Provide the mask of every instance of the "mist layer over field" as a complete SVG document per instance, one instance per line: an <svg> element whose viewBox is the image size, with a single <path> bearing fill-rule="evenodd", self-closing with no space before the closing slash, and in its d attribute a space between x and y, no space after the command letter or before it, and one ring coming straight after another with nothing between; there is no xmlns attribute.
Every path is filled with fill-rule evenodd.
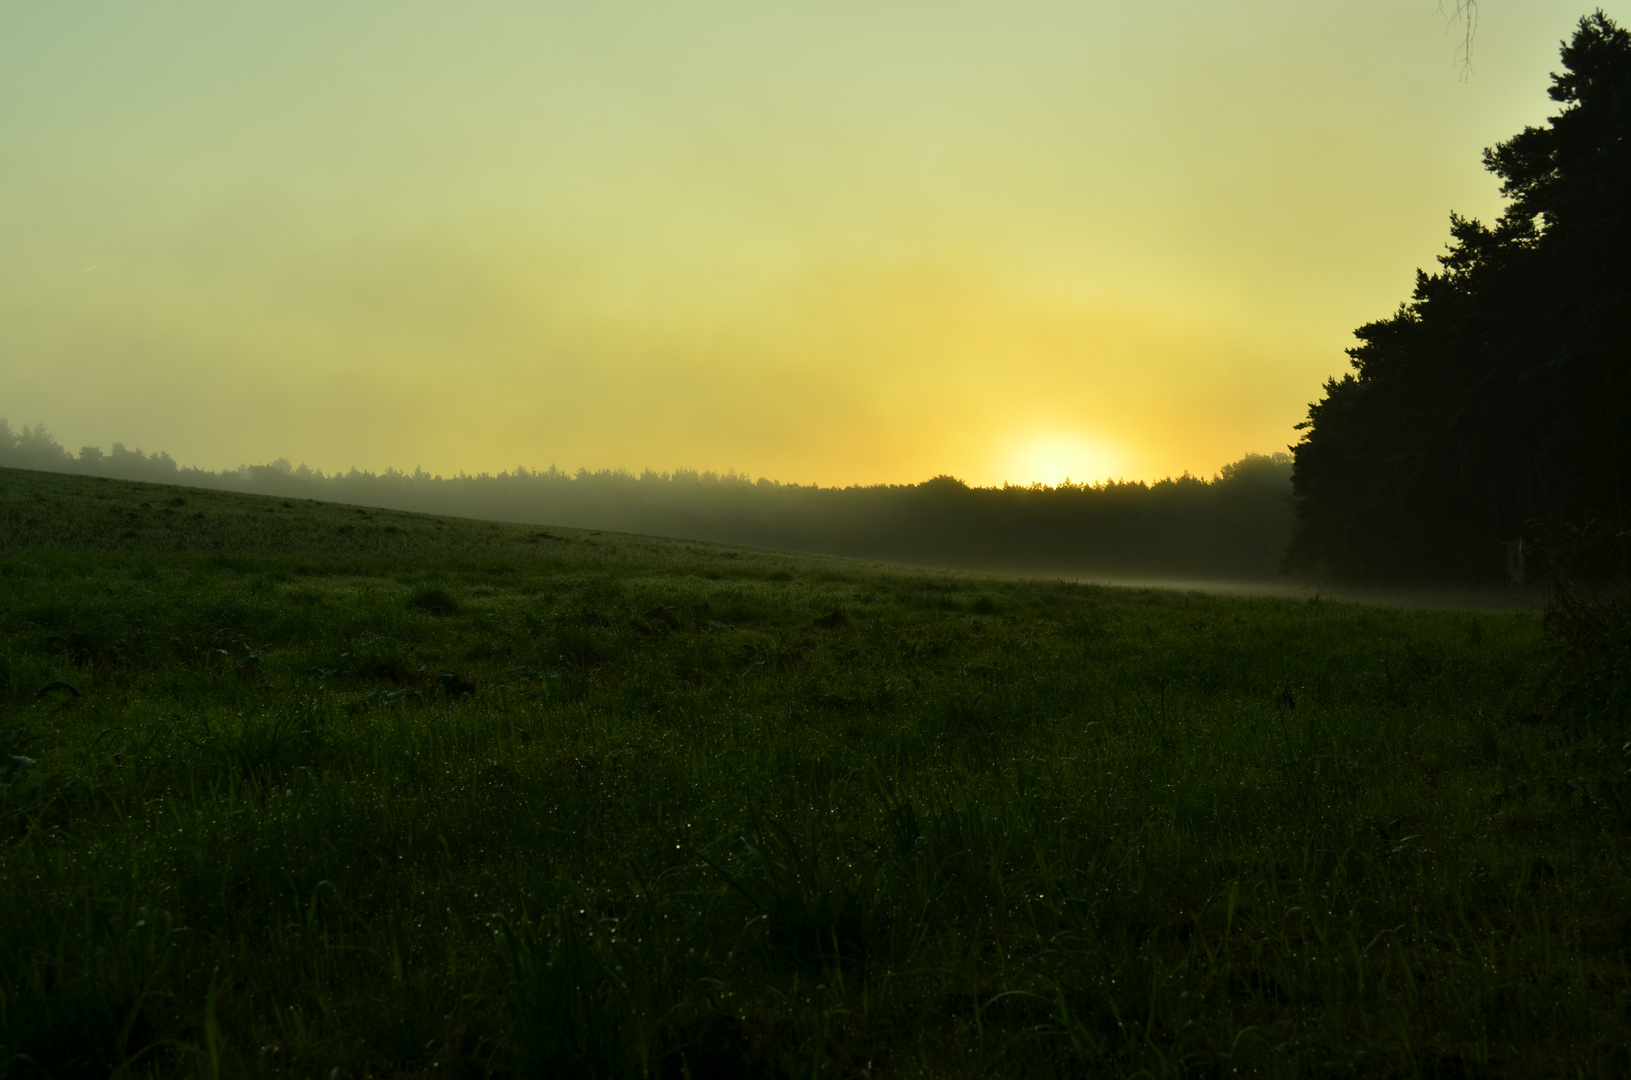
<svg viewBox="0 0 1631 1080"><path fill-rule="evenodd" d="M946 475L917 484L834 488L715 474L535 471L522 468L493 475L438 477L422 471L325 475L283 462L219 472L179 467L167 454L150 455L116 445L110 454L90 446L70 456L41 427L13 431L0 421L0 464L561 527L589 528L990 571L1129 579L1171 578L1193 581L1283 583L1277 568L1291 531L1290 460L1286 455L1247 457L1209 480L1187 476L1155 482L974 487Z"/></svg>

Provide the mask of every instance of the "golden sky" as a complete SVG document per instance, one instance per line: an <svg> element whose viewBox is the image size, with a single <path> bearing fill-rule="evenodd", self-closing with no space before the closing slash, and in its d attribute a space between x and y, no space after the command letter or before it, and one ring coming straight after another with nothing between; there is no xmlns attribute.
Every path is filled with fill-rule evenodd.
<svg viewBox="0 0 1631 1080"><path fill-rule="evenodd" d="M1390 314L1445 242L1449 210L1491 217L1500 204L1478 152L1549 115L1545 86L1583 2L1484 0L1469 78L1436 0L1077 2L911 2L193 3L55 3L0 6L0 417L48 426L65 446L120 441L211 468L286 457L322 468L692 467L819 483L912 482L945 471L979 483L1207 473L1247 452L1282 450L1360 323ZM1602 6L1631 21L1631 0Z"/></svg>

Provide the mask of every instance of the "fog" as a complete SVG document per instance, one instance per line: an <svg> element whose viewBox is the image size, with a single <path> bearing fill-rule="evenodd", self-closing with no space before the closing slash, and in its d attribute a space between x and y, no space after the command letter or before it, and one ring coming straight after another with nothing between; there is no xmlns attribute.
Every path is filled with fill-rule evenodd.
<svg viewBox="0 0 1631 1080"><path fill-rule="evenodd" d="M1248 455L1208 479L1185 475L1158 481L983 487L944 475L913 484L826 487L688 470L632 472L517 468L492 474L441 476L418 470L326 474L284 461L220 471L183 467L166 453L90 446L70 455L42 426L16 429L0 420L0 466L50 470L558 527L617 531L983 571L1124 581L1244 583L1285 588L1278 566L1292 529L1288 455Z"/></svg>

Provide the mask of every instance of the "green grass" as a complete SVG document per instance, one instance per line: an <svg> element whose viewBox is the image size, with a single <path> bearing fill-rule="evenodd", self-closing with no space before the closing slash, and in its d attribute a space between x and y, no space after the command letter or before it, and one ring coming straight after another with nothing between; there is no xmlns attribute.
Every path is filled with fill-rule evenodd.
<svg viewBox="0 0 1631 1080"><path fill-rule="evenodd" d="M1536 615L1436 612L992 579L632 536L539 529L37 473L0 475L0 1075L385 1076L418 1074L571 1076L1576 1075L1627 1070L1631 929L1624 735L1536 717L1547 653Z"/></svg>

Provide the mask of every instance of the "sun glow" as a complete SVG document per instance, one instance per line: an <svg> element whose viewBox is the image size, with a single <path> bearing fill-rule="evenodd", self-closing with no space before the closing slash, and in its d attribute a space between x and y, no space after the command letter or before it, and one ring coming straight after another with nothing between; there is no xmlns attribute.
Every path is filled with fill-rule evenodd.
<svg viewBox="0 0 1631 1080"><path fill-rule="evenodd" d="M1075 483L1092 483L1120 477L1125 456L1112 444L1077 432L1026 433L1015 442L1006 460L1007 482L1021 484L1040 483L1052 486L1068 481Z"/></svg>
<svg viewBox="0 0 1631 1080"><path fill-rule="evenodd" d="M946 472L978 484L1209 474L1247 450L1282 450L1326 378L1345 372L1352 328L1389 312L1442 247L1448 210L1489 219L1500 202L1479 163L1481 148L1547 115L1539 89L1581 7L1576 0L1529 0L1480 28L1478 77L1466 82L1429 4L1206 4L746 4L742 0L449 4L121 5L0 4L0 417L45 425L66 445L124 443L212 469L289 457L316 467L484 472L515 466L736 470L805 484L908 483ZM1601 0L1617 18L1631 0Z"/></svg>

